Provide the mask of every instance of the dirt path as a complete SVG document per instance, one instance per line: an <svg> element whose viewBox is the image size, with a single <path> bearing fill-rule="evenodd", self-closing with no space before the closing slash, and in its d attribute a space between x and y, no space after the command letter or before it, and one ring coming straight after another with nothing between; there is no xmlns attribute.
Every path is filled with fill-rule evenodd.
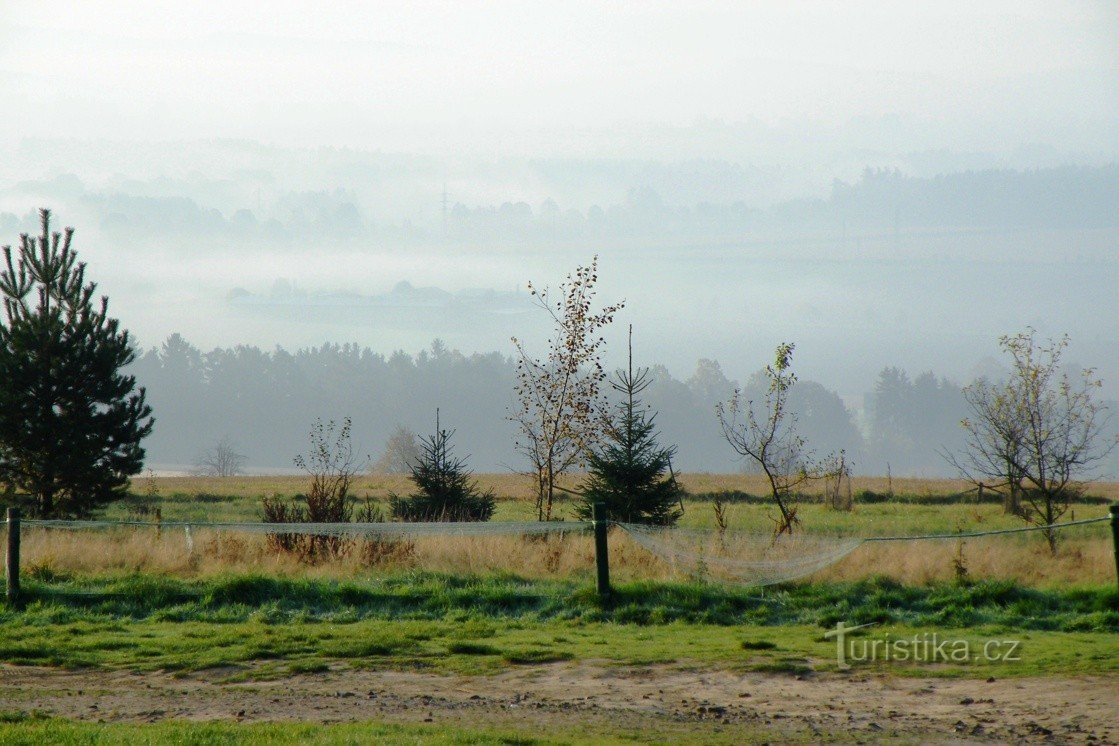
<svg viewBox="0 0 1119 746"><path fill-rule="evenodd" d="M591 735L597 732L661 734L670 739L673 732L725 737L771 732L774 739L891 740L962 743L993 742L1119 743L1119 677L982 680L913 679L882 676L813 675L809 677L685 669L663 666L621 666L594 661L520 667L494 676L447 676L413 672L340 670L273 681L236 684L213 683L220 671L178 678L162 673L131 673L0 666L0 710L34 711L80 720L155 721L165 719L261 721L294 720L325 723L351 721L438 722L524 729L540 736L555 727Z"/></svg>

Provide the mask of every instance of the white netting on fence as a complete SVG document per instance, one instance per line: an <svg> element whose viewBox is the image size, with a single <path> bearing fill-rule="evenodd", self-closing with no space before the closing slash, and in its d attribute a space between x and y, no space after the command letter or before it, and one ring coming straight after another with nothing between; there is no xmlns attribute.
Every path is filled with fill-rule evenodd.
<svg viewBox="0 0 1119 746"><path fill-rule="evenodd" d="M561 575L593 568L594 548L589 535L594 523L572 521L546 522L288 523L179 521L27 520L21 526L32 531L30 547L37 563L60 563L66 556L75 570L97 565L96 556L105 567L163 567L172 571L185 566L182 555L220 566L227 562L249 564L300 548L314 556L318 541L331 550L325 556L337 558L346 552L371 551L369 562L391 561L411 567L430 567L447 571L511 570ZM1110 520L1104 517L1057 524L977 532L867 537L802 531L791 535L613 523L638 547L662 561L670 573L762 586L787 582L810 576L843 560L865 543L909 543L928 540L961 540L1041 531L1058 532ZM647 574L645 554L623 547L615 559L625 568ZM78 539L76 534L101 535L105 538L90 542ZM256 540L239 540L234 534L256 535ZM517 540L550 537L546 542Z"/></svg>
<svg viewBox="0 0 1119 746"><path fill-rule="evenodd" d="M248 522L175 522L122 521L38 520L25 519L21 522L25 527L67 530L100 530L135 527L165 530L216 530L255 534L274 534L346 537L356 538L369 537L401 538L415 536L464 536L531 535L586 531L592 524L584 522L386 522L362 523L270 523Z"/></svg>
<svg viewBox="0 0 1119 746"><path fill-rule="evenodd" d="M1033 526L979 532L897 536L859 537L800 532L792 535L657 527L617 523L632 540L679 572L700 577L712 576L756 586L771 585L804 578L839 562L865 543L877 542L912 542L928 540L956 540L1044 531L1059 532L1075 527L1106 522L1109 518L1103 517L1043 526Z"/></svg>
<svg viewBox="0 0 1119 746"><path fill-rule="evenodd" d="M771 585L808 576L841 560L861 545L862 538L823 536L803 533L779 536L731 531L724 532L690 529L669 529L633 524L618 524L632 540L679 572L695 576L711 575L754 585Z"/></svg>

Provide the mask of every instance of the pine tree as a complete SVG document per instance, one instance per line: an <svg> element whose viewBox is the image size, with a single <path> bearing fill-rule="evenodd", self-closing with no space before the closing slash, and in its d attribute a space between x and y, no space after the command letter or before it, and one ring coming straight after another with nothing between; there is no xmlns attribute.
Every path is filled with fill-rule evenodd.
<svg viewBox="0 0 1119 746"><path fill-rule="evenodd" d="M8 245L3 248L6 265L0 275L0 293L3 297L5 318L0 327L0 480L28 498L22 500L33 515L43 517L81 517L125 495L129 476L140 473L145 453L139 442L151 432L153 422L143 388L136 389L134 377L119 372L136 357L129 336L107 312L107 296L94 305L95 283L85 281L85 264L77 262L71 243L73 228L51 235L48 210L40 210L42 234L37 240L23 234L16 258Z"/></svg>
<svg viewBox="0 0 1119 746"><path fill-rule="evenodd" d="M495 511L495 497L492 491L481 491L466 466L465 460L454 457L450 441L454 432L440 428L437 410L435 434L420 439L420 458L410 466L411 478L417 489L411 496L403 497L389 493L393 518L406 521L488 521Z"/></svg>
<svg viewBox="0 0 1119 746"><path fill-rule="evenodd" d="M670 464L676 447L661 447L657 441L655 415L642 406L638 397L651 383L648 368L639 368L635 374L632 361L632 328L631 326L628 370L616 372L609 385L624 397L607 423L605 442L587 453L588 477L581 491L582 502L576 509L577 516L585 521L590 519L594 502L605 503L610 519L622 522L673 526L683 513L681 501L684 491L675 480Z"/></svg>

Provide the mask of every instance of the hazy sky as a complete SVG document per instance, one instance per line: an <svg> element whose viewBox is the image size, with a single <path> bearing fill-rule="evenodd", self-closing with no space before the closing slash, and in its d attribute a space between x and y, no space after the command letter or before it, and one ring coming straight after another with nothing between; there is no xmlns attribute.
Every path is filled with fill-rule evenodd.
<svg viewBox="0 0 1119 746"><path fill-rule="evenodd" d="M1114 154L1119 148L1114 122L1119 121L1119 4L1072 2L793 2L629 3L237 2L53 2L6 0L0 6L0 95L7 113L0 121L0 137L9 142L30 136L130 139L234 137L303 145L347 145L437 151L518 149L536 154L656 148L658 143L634 142L630 133L650 128L735 125L789 128L807 146L836 135L835 127L888 118L901 134L899 148L989 150L1053 141L1071 152ZM725 140L659 143L700 151L725 147ZM870 127L867 146L882 132Z"/></svg>
<svg viewBox="0 0 1119 746"><path fill-rule="evenodd" d="M268 199L339 188L347 158L324 158L320 147L433 155L424 174L385 171L383 184L359 169L353 198L375 224L414 221L438 232L442 188L470 206L555 197L564 207L619 203L648 176L606 185L593 168L546 184L524 163L534 159L650 159L669 164L729 161L744 173L731 187L719 186L719 169L683 168L657 185L671 202L675 178L696 201L746 201L752 208L803 196L827 197L834 179L857 180L865 167L898 167L924 177L952 171L1116 162L1119 151L1119 2L635 2L631 3L391 2L57 2L0 0L0 209L26 216L41 201L15 184L71 172L92 189L187 197L228 216L244 207L267 217ZM263 243L195 253L196 236L175 243L114 245L97 237L98 214L79 226L80 248L124 322L149 345L178 330L201 345L248 343L293 346L332 340L417 350L438 335L465 349L508 349L506 333L459 339L434 329L398 339L376 328L235 318L222 299L234 285L261 292L278 278L299 277L310 290L380 292L403 280L455 290L548 281L601 250L609 297L625 297L656 347L649 354L685 376L697 357L718 357L737 375L757 368L779 340L798 340L805 373L852 395L866 390L883 364L938 370L962 379L1002 334L1033 324L1046 334L1069 331L1109 381L1119 380L1110 274L1118 255L1113 232L1014 235L921 239L923 250L843 248L830 239L798 253L791 244L675 254L611 256L618 247L594 245L563 254L530 242L493 257L430 245L428 254L400 250L385 238L338 253L325 241L306 256ZM197 146L215 137L286 146L272 149L239 143L248 161L222 160L233 148ZM270 168L269 195L245 185ZM84 210L101 204L75 197Z"/></svg>

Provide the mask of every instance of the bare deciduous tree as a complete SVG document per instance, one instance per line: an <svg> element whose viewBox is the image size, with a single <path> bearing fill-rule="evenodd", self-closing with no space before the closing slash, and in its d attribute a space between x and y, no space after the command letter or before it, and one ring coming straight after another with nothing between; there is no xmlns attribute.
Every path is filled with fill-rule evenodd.
<svg viewBox="0 0 1119 746"><path fill-rule="evenodd" d="M849 511L853 510L853 500L851 480L851 465L846 459L846 451L841 449L837 457L832 458L830 467L825 469L824 480L824 495L826 504L833 510Z"/></svg>
<svg viewBox="0 0 1119 746"><path fill-rule="evenodd" d="M1034 328L1024 332L999 338L1000 348L1010 357L1011 369L1006 381L994 382L982 377L963 390L970 415L961 422L968 438L964 455L944 454L965 478L982 487L999 491L1019 515L1029 523L1045 527L1059 520L1093 475L1093 468L1116 447L1116 439L1103 437L1108 418L1107 408L1093 397L1102 384L1091 368L1072 375L1062 369L1061 358L1070 341L1067 335L1043 343L1037 340ZM1056 553L1057 540L1054 530L1044 531L1050 550Z"/></svg>
<svg viewBox="0 0 1119 746"><path fill-rule="evenodd" d="M539 520L551 520L557 478L579 463L586 449L599 439L602 424L599 414L604 409L600 387L606 376L601 358L605 341L602 332L624 305L623 301L594 311L597 278L597 255L588 266L578 266L553 296L547 288L539 289L529 284L529 290L540 307L549 313L556 326L544 358L531 357L521 340L512 338L518 354L515 389L518 404L508 417L519 426L515 448L528 459L536 493Z"/></svg>
<svg viewBox="0 0 1119 746"><path fill-rule="evenodd" d="M759 407L751 400L743 401L741 388L736 388L729 402L716 404L716 413L726 440L739 455L752 461L766 477L772 497L780 512L780 517L775 520L775 535L791 534L800 522L797 516L796 491L802 484L831 472L832 470L815 461L803 438L796 433L796 415L788 409L789 392L798 379L790 369L794 343L781 343L776 349L774 362L763 370L769 386Z"/></svg>
<svg viewBox="0 0 1119 746"><path fill-rule="evenodd" d="M231 477L242 474L247 457L238 451L228 438L223 437L216 445L199 455L193 466L192 473L197 476Z"/></svg>
<svg viewBox="0 0 1119 746"><path fill-rule="evenodd" d="M397 425L386 441L385 451L373 466L373 472L381 474L409 474L414 466L420 461L422 455L417 436L414 432L402 425Z"/></svg>

